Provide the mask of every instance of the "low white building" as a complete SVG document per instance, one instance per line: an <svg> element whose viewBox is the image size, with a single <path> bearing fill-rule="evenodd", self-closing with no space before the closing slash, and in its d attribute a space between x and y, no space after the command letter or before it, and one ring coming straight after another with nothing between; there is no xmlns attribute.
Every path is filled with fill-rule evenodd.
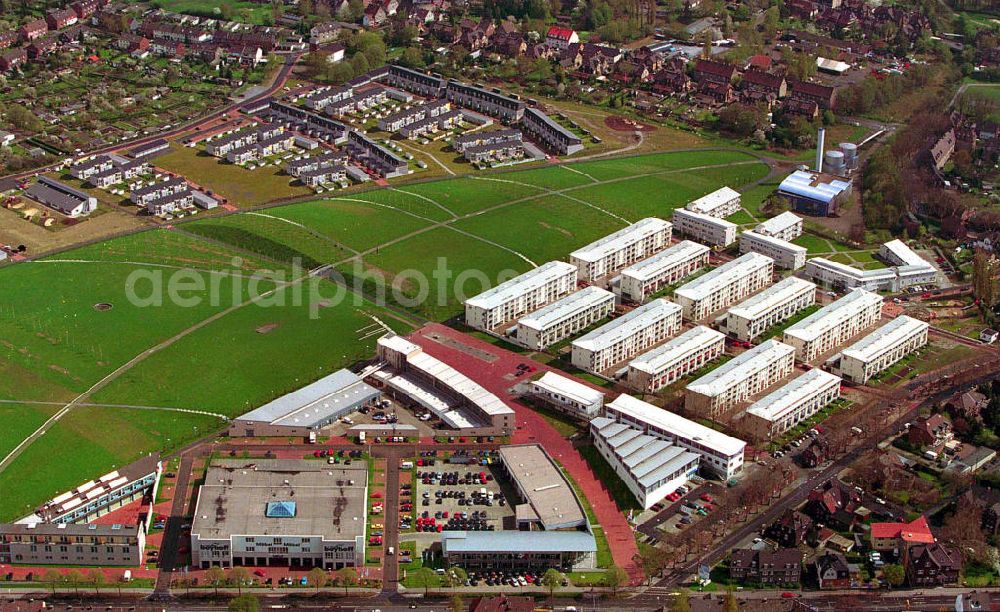
<svg viewBox="0 0 1000 612"><path fill-rule="evenodd" d="M782 239L776 238L751 231L741 233L739 241L741 253L756 252L773 259L776 265L784 269L795 270L803 267L806 263L807 249L803 247Z"/></svg>
<svg viewBox="0 0 1000 612"><path fill-rule="evenodd" d="M630 359L637 354L675 334L680 329L682 321L681 306L663 299L656 299L623 315L572 342L572 362L574 366L587 371L599 373Z"/></svg>
<svg viewBox="0 0 1000 612"><path fill-rule="evenodd" d="M796 277L790 276L728 310L723 326L724 331L743 341L751 341L773 326L790 318L800 311L815 303L816 286L812 283Z"/></svg>
<svg viewBox="0 0 1000 612"><path fill-rule="evenodd" d="M591 281L600 278L647 257L667 247L671 240L672 224L656 217L649 217L641 220L627 227L617 231L571 253L570 260L578 269L580 280Z"/></svg>
<svg viewBox="0 0 1000 612"><path fill-rule="evenodd" d="M710 249L696 242L685 240L653 256L632 265L621 271L620 287L622 299L640 303L649 296L691 274L708 264Z"/></svg>
<svg viewBox="0 0 1000 612"><path fill-rule="evenodd" d="M874 325L880 320L883 300L876 294L860 289L856 289L802 320L787 328L783 335L783 341L795 348L796 358L801 361L809 362L840 345L862 331Z"/></svg>
<svg viewBox="0 0 1000 612"><path fill-rule="evenodd" d="M792 241L802 235L803 229L803 219L793 213L786 211L759 224L753 231L760 234L788 241Z"/></svg>
<svg viewBox="0 0 1000 612"><path fill-rule="evenodd" d="M760 439L772 438L781 434L814 415L826 406L840 397L841 379L837 376L816 368L791 381L754 403L746 409L746 429Z"/></svg>
<svg viewBox="0 0 1000 612"><path fill-rule="evenodd" d="M615 297L613 293L594 286L590 286L558 300L518 320L514 330L518 343L535 350L542 350L589 327L593 324L607 317L614 311Z"/></svg>
<svg viewBox="0 0 1000 612"><path fill-rule="evenodd" d="M529 392L532 396L542 400L548 405L575 418L589 419L598 415L603 406L604 400L604 393L575 380L548 370L539 379L532 381L529 385Z"/></svg>
<svg viewBox="0 0 1000 612"><path fill-rule="evenodd" d="M645 393L654 393L692 372L696 371L712 360L723 354L725 347L725 336L721 333L704 326L697 326L683 333L664 344L638 356L628 364L627 380L630 387Z"/></svg>
<svg viewBox="0 0 1000 612"><path fill-rule="evenodd" d="M931 263L921 257L899 240L893 240L882 245L878 254L890 267L868 270L863 270L823 258L812 258L806 264L805 274L820 284L839 289L861 288L871 291L883 291L898 292L915 285L937 285L940 281L940 271Z"/></svg>
<svg viewBox="0 0 1000 612"><path fill-rule="evenodd" d="M742 299L771 284L774 267L774 261L768 257L755 253L749 253L716 268L675 290L675 301L683 307L684 318L691 320L700 320Z"/></svg>
<svg viewBox="0 0 1000 612"><path fill-rule="evenodd" d="M738 226L726 220L679 208L675 210L672 221L674 226L678 232L703 243L725 247L735 242Z"/></svg>
<svg viewBox="0 0 1000 612"><path fill-rule="evenodd" d="M668 441L651 436L636 428L605 417L597 417L590 422L590 430L594 446L615 472L643 508L648 510L682 485L699 470L700 455Z"/></svg>
<svg viewBox="0 0 1000 612"><path fill-rule="evenodd" d="M727 480L737 477L743 471L745 442L623 393L605 406L605 413L608 418L635 427L648 435L679 445L700 455L701 459L700 467L710 470Z"/></svg>
<svg viewBox="0 0 1000 612"><path fill-rule="evenodd" d="M573 264L553 260L465 301L465 322L471 327L488 331L569 294L577 288L577 269Z"/></svg>
<svg viewBox="0 0 1000 612"><path fill-rule="evenodd" d="M741 197L740 193L726 186L693 201L687 204L685 208L690 211L718 218L725 218L738 212L741 207Z"/></svg>
<svg viewBox="0 0 1000 612"><path fill-rule="evenodd" d="M790 374L794 367L795 351L793 347L774 340L767 340L720 366L708 374L690 383L685 390L685 408L692 414L709 417L714 417L724 410L748 399L753 395L762 391Z"/></svg>
<svg viewBox="0 0 1000 612"><path fill-rule="evenodd" d="M927 344L929 324L909 316L901 315L884 325L843 351L840 356L839 364L835 369L846 380L863 385L875 375L904 358L912 352Z"/></svg>

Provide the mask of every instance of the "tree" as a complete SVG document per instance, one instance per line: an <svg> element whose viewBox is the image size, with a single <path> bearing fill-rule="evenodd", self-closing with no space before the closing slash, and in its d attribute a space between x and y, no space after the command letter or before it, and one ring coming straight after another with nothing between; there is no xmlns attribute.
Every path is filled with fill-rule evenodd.
<svg viewBox="0 0 1000 612"><path fill-rule="evenodd" d="M41 123L34 113L21 104L12 104L6 108L6 117L8 122L16 128L26 131L35 132L41 128Z"/></svg>
<svg viewBox="0 0 1000 612"><path fill-rule="evenodd" d="M230 573L230 580L236 584L238 590L238 594L242 594L242 586L249 584L252 579L249 571L247 568L238 566L233 568Z"/></svg>
<svg viewBox="0 0 1000 612"><path fill-rule="evenodd" d="M624 569L616 565L612 565L605 571L604 581L604 585L612 590L612 594L617 594L618 589L628 584L628 576Z"/></svg>
<svg viewBox="0 0 1000 612"><path fill-rule="evenodd" d="M58 585L64 581L64 576L60 571L54 568L48 568L43 575L43 580L49 584L53 594L55 594Z"/></svg>
<svg viewBox="0 0 1000 612"><path fill-rule="evenodd" d="M543 575L540 581L541 585L548 589L551 597L554 595L554 590L559 587L560 587L564 578L563 574L554 568L549 568Z"/></svg>
<svg viewBox="0 0 1000 612"><path fill-rule="evenodd" d="M258 597L249 593L239 595L230 600L228 607L229 612L258 612L260 608L260 602Z"/></svg>
<svg viewBox="0 0 1000 612"><path fill-rule="evenodd" d="M468 574L462 567L452 566L446 573L443 579L445 586L449 588L453 588L459 586L463 586L468 578Z"/></svg>
<svg viewBox="0 0 1000 612"><path fill-rule="evenodd" d="M451 599L451 606L452 612L463 612L465 609L464 602L462 596L456 593Z"/></svg>
<svg viewBox="0 0 1000 612"><path fill-rule="evenodd" d="M99 595L101 586L105 585L105 575L100 569L94 568L88 574L88 581L94 586L95 594Z"/></svg>
<svg viewBox="0 0 1000 612"><path fill-rule="evenodd" d="M690 603L689 594L686 589L680 589L674 599L671 608L671 612L690 612L691 608Z"/></svg>
<svg viewBox="0 0 1000 612"><path fill-rule="evenodd" d="M406 67L418 69L426 66L422 51L417 47L407 47L403 52L399 60L400 64Z"/></svg>
<svg viewBox="0 0 1000 612"><path fill-rule="evenodd" d="M320 567L315 567L308 573L308 580L316 589L317 594L319 593L320 589L327 585L329 578L325 570Z"/></svg>
<svg viewBox="0 0 1000 612"><path fill-rule="evenodd" d="M344 587L345 596L347 594L348 588L356 585L358 581L358 575L356 570L351 567L345 567L337 572L338 581L340 585Z"/></svg>
<svg viewBox="0 0 1000 612"><path fill-rule="evenodd" d="M739 612L739 603L735 595L735 591L731 585L727 588L724 600L724 608L725 612Z"/></svg>
<svg viewBox="0 0 1000 612"><path fill-rule="evenodd" d="M115 585L116 585L119 597L121 597L122 593L122 586L128 582L128 580L124 574L119 574L115 580Z"/></svg>
<svg viewBox="0 0 1000 612"><path fill-rule="evenodd" d="M76 594L79 594L79 586L84 580L84 575L80 570L76 569L72 569L66 574L66 578L68 582L72 585Z"/></svg>
<svg viewBox="0 0 1000 612"><path fill-rule="evenodd" d="M436 576L435 572L431 568L425 567L421 567L414 572L413 575L414 582L419 586L424 588L424 594L427 595L430 585L433 583Z"/></svg>
<svg viewBox="0 0 1000 612"><path fill-rule="evenodd" d="M994 277L998 269L997 261L991 254L984 250L976 250L973 262L973 294L985 308L990 309L997 301L997 283Z"/></svg>
<svg viewBox="0 0 1000 612"><path fill-rule="evenodd" d="M905 577L905 572L903 566L899 564L890 564L883 567L883 574L885 578L892 587L897 587L903 584Z"/></svg>
<svg viewBox="0 0 1000 612"><path fill-rule="evenodd" d="M217 597L219 585L223 583L226 578L225 571L220 566L212 566L205 572L205 580L215 588L215 594Z"/></svg>

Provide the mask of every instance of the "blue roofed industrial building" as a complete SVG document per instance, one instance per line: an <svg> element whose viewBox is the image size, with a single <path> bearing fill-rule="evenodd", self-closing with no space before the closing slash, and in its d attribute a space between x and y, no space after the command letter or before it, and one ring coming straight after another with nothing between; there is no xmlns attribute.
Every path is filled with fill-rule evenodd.
<svg viewBox="0 0 1000 612"><path fill-rule="evenodd" d="M782 181L778 188L778 194L787 198L796 212L817 216L828 216L835 213L845 198L849 197L852 191L852 185L849 179L828 174L809 170L796 170Z"/></svg>

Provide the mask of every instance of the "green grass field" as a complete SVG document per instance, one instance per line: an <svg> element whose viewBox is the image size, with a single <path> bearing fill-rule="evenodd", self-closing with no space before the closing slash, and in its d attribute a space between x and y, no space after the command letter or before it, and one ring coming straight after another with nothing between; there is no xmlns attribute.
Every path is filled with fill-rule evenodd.
<svg viewBox="0 0 1000 612"><path fill-rule="evenodd" d="M331 201L323 200L292 205L269 211L271 215L308 226L337 242L355 250L364 250L408 234L428 226L430 222L405 213L351 201Z"/></svg>
<svg viewBox="0 0 1000 612"><path fill-rule="evenodd" d="M239 1L225 3L215 0L155 0L152 4L158 8L162 8L169 11L219 19L223 17L221 8L223 4L228 4L232 10L232 20L262 25L272 25L270 6L251 2Z"/></svg>
<svg viewBox="0 0 1000 612"><path fill-rule="evenodd" d="M28 435L45 422L59 408L56 406L21 403L2 403L0 407L0 422L6 424L0 432L0 456L4 456L12 450Z"/></svg>

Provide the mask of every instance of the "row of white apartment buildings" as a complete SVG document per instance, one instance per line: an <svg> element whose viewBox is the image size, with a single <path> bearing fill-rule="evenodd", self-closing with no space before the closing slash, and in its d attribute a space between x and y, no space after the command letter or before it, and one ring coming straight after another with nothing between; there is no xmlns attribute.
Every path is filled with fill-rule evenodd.
<svg viewBox="0 0 1000 612"><path fill-rule="evenodd" d="M571 359L574 366L587 371L597 373L605 372L613 366L625 362L644 350L661 342L679 331L682 323L682 310L679 305L661 298L650 301L573 341L571 347L572 352Z"/></svg>
<svg viewBox="0 0 1000 612"><path fill-rule="evenodd" d="M789 276L761 292L729 309L721 326L724 331L743 341L751 341L773 326L790 318L802 310L815 304L816 285L794 276Z"/></svg>
<svg viewBox="0 0 1000 612"><path fill-rule="evenodd" d="M792 373L795 360L795 348L772 339L764 342L746 351L686 386L685 407L690 413L713 418L726 409L746 400Z"/></svg>
<svg viewBox="0 0 1000 612"><path fill-rule="evenodd" d="M921 257L901 241L897 239L883 244L880 248L879 255L882 260L888 263L890 267L871 270L863 270L823 258L812 258L806 263L805 274L820 284L835 288L846 289L859 288L871 291L887 291L898 292L914 285L935 284L939 282L940 272L935 266Z"/></svg>
<svg viewBox="0 0 1000 612"><path fill-rule="evenodd" d="M721 333L704 326L696 326L664 344L638 356L628 364L627 379L629 386L645 393L655 393L686 375L699 369L709 362L723 354L725 347L725 335Z"/></svg>
<svg viewBox="0 0 1000 612"><path fill-rule="evenodd" d="M693 201L689 203L685 206L686 210L701 214L723 219L738 212L741 207L741 197L740 193L726 186Z"/></svg>
<svg viewBox="0 0 1000 612"><path fill-rule="evenodd" d="M704 245L688 240L684 240L651 257L636 263L622 270L620 275L619 288L622 299L638 303L642 302L649 296L708 265L710 249Z"/></svg>
<svg viewBox="0 0 1000 612"><path fill-rule="evenodd" d="M514 329L514 334L518 343L534 350L542 350L589 327L593 324L611 315L615 307L615 297L613 293L594 286L588 286L519 319Z"/></svg>
<svg viewBox="0 0 1000 612"><path fill-rule="evenodd" d="M883 300L876 294L860 289L856 289L786 329L783 335L783 341L795 348L795 357L802 362L812 361L827 352L833 349L862 331L874 325L880 320Z"/></svg>
<svg viewBox="0 0 1000 612"><path fill-rule="evenodd" d="M591 282L648 257L669 246L672 230L672 223L650 216L572 252L569 260L578 268L580 280Z"/></svg>
<svg viewBox="0 0 1000 612"><path fill-rule="evenodd" d="M744 429L759 439L766 439L779 435L814 415L826 406L840 397L841 381L840 377L816 368L796 378L752 404L746 409Z"/></svg>
<svg viewBox="0 0 1000 612"><path fill-rule="evenodd" d="M728 246L736 241L738 226L724 219L684 209L679 208L674 211L672 222L678 232L706 244L724 247Z"/></svg>
<svg viewBox="0 0 1000 612"><path fill-rule="evenodd" d="M927 344L929 323L902 314L841 352L838 363L831 368L845 379L856 384L865 384L875 375L904 358L912 352Z"/></svg>
<svg viewBox="0 0 1000 612"><path fill-rule="evenodd" d="M759 253L773 259L776 265L782 268L793 270L801 268L806 264L807 249L786 240L751 231L740 233L739 241L740 253L745 254L751 252Z"/></svg>
<svg viewBox="0 0 1000 612"><path fill-rule="evenodd" d="M691 320L700 320L719 310L732 304L771 284L774 267L774 261L768 257L755 253L749 253L716 268L675 290L675 301L683 307L684 318Z"/></svg>
<svg viewBox="0 0 1000 612"><path fill-rule="evenodd" d="M577 267L569 263L558 261L551 261L465 301L465 319L468 326L489 332L500 326L569 294L577 288Z"/></svg>

